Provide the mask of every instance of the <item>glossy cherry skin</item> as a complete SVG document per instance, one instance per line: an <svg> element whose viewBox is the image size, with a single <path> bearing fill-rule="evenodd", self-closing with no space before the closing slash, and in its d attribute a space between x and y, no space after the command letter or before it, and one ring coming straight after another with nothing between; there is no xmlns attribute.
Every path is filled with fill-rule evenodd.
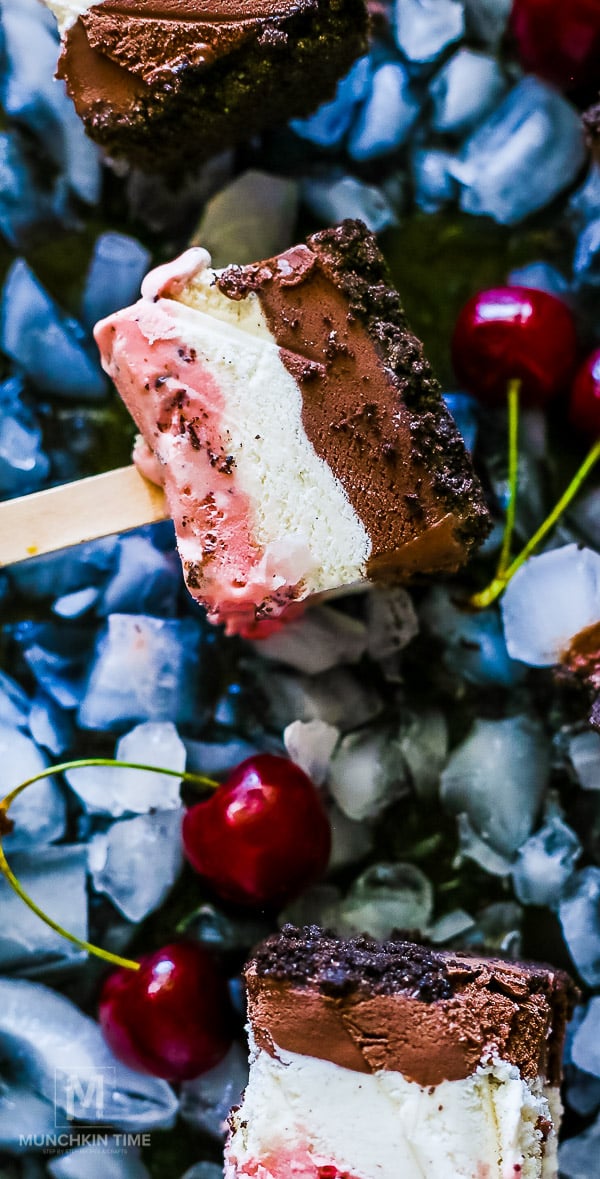
<svg viewBox="0 0 600 1179"><path fill-rule="evenodd" d="M509 25L516 48L517 56L526 70L537 74L563 90L591 100L596 96L599 88L600 34L600 0L514 0Z"/></svg>
<svg viewBox="0 0 600 1179"><path fill-rule="evenodd" d="M226 1055L232 1040L232 1016L226 982L210 953L192 941L170 944L142 959L139 971L121 967L109 975L104 984L99 1001L99 1020L105 1038L117 1058L135 1070L152 1074L170 1081L180 1081L193 1078L215 1066Z"/></svg>
<svg viewBox="0 0 600 1179"><path fill-rule="evenodd" d="M331 846L331 832L328 818L315 786L300 768L286 758L262 753L244 761L208 799L192 807L184 816L183 831L184 851L193 868L205 878L220 897L239 904L276 909L300 893L323 873L328 863Z"/></svg>
<svg viewBox="0 0 600 1179"><path fill-rule="evenodd" d="M542 291L516 286L507 286L481 291L466 302L458 316L452 341L452 358L457 377L465 388L486 404L505 404L508 381L520 378L522 402L527 405L543 405L568 386L577 362L577 335L573 316L566 304L554 296Z"/></svg>
<svg viewBox="0 0 600 1179"><path fill-rule="evenodd" d="M600 437L600 348L590 354L577 371L571 390L569 405L569 413L570 419L575 428L586 434L594 441Z"/></svg>

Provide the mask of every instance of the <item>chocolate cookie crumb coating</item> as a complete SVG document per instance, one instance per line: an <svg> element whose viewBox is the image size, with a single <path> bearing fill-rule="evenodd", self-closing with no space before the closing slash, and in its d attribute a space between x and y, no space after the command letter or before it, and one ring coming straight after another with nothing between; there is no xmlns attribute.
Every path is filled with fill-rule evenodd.
<svg viewBox="0 0 600 1179"><path fill-rule="evenodd" d="M368 17L364 0L126 0L101 0L87 9L65 30L58 70L90 135L115 157L123 155L142 169L167 172L204 159L290 117L307 115L333 94L337 82L367 46Z"/></svg>

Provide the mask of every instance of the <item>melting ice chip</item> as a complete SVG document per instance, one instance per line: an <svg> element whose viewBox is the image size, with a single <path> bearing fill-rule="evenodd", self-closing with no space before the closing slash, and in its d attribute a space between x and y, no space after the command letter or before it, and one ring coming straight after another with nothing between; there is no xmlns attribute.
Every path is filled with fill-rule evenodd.
<svg viewBox="0 0 600 1179"><path fill-rule="evenodd" d="M571 544L529 559L509 583L502 602L502 612L507 649L511 657L535 667L552 666L565 661L574 670L590 671L583 664L593 660L595 645L596 663L600 662L600 553Z"/></svg>
<svg viewBox="0 0 600 1179"><path fill-rule="evenodd" d="M65 1128L69 1128L69 1116L88 1124L110 1124L118 1129L140 1132L152 1128L171 1126L179 1104L166 1081L135 1072L118 1062L106 1044L96 1022L81 1013L71 1001L42 984L3 978L0 982L0 1056L18 1075L19 1082L41 1098L55 1104L57 1130L63 1115Z"/></svg>

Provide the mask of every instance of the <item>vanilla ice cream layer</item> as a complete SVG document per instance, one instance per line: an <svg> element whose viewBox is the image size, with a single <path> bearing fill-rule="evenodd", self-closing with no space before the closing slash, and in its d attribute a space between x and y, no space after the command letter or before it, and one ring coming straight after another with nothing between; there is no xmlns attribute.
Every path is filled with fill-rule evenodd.
<svg viewBox="0 0 600 1179"><path fill-rule="evenodd" d="M269 613L276 613L291 600L363 579L371 545L369 535L327 462L318 455L306 435L302 420L302 394L293 376L286 370L255 293L237 302L219 292L205 250L191 250L173 265L160 268L146 278L139 303L99 324L95 334L106 366L151 449L138 447L135 457L143 472L156 478L161 470L189 587L206 604L213 620L230 621L237 630L246 613L249 623L267 602Z"/></svg>
<svg viewBox="0 0 600 1179"><path fill-rule="evenodd" d="M78 17L86 12L92 6L93 0L44 0L45 5L52 11L56 18L61 33L74 24Z"/></svg>
<svg viewBox="0 0 600 1179"><path fill-rule="evenodd" d="M228 1179L251 1176L267 1179L313 1179L336 1174L354 1179L554 1179L556 1175L556 1133L551 1127L560 1116L558 1090L546 1088L540 1079L531 1085L523 1080L517 1068L496 1058L469 1077L425 1088L390 1070L366 1075L326 1061L277 1049L275 1058L261 1049L255 1052L242 1108L233 1115L226 1170Z"/></svg>

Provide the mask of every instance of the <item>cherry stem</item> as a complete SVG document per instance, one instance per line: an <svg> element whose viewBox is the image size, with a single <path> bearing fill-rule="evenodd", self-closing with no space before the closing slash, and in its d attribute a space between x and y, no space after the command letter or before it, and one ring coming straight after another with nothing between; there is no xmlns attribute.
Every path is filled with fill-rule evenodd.
<svg viewBox="0 0 600 1179"><path fill-rule="evenodd" d="M191 784L204 788L216 789L219 784L214 780L199 774L106 758L89 758L61 763L44 769L20 784L0 801L0 871L14 891L27 906L50 928L67 940L89 953L113 965L137 971L140 967L140 963L134 960L122 957L86 941L67 931L44 912L26 892L9 866L2 843L2 835L8 832L13 825L7 818L9 809L15 799L34 783L61 773L77 769L106 766L158 773L178 778Z"/></svg>
<svg viewBox="0 0 600 1179"><path fill-rule="evenodd" d="M518 459L519 455L518 436L521 380L514 379L509 382L507 391L508 407L508 477L509 485L503 541L495 578L501 577L509 566L516 514L518 483Z"/></svg>
<svg viewBox="0 0 600 1179"><path fill-rule="evenodd" d="M502 593L514 575L524 564L556 524L563 513L575 497L586 478L600 458L600 438L594 445L564 492L550 513L518 555L503 573L498 574L486 589L471 597L470 605L477 609L484 609L493 603Z"/></svg>

